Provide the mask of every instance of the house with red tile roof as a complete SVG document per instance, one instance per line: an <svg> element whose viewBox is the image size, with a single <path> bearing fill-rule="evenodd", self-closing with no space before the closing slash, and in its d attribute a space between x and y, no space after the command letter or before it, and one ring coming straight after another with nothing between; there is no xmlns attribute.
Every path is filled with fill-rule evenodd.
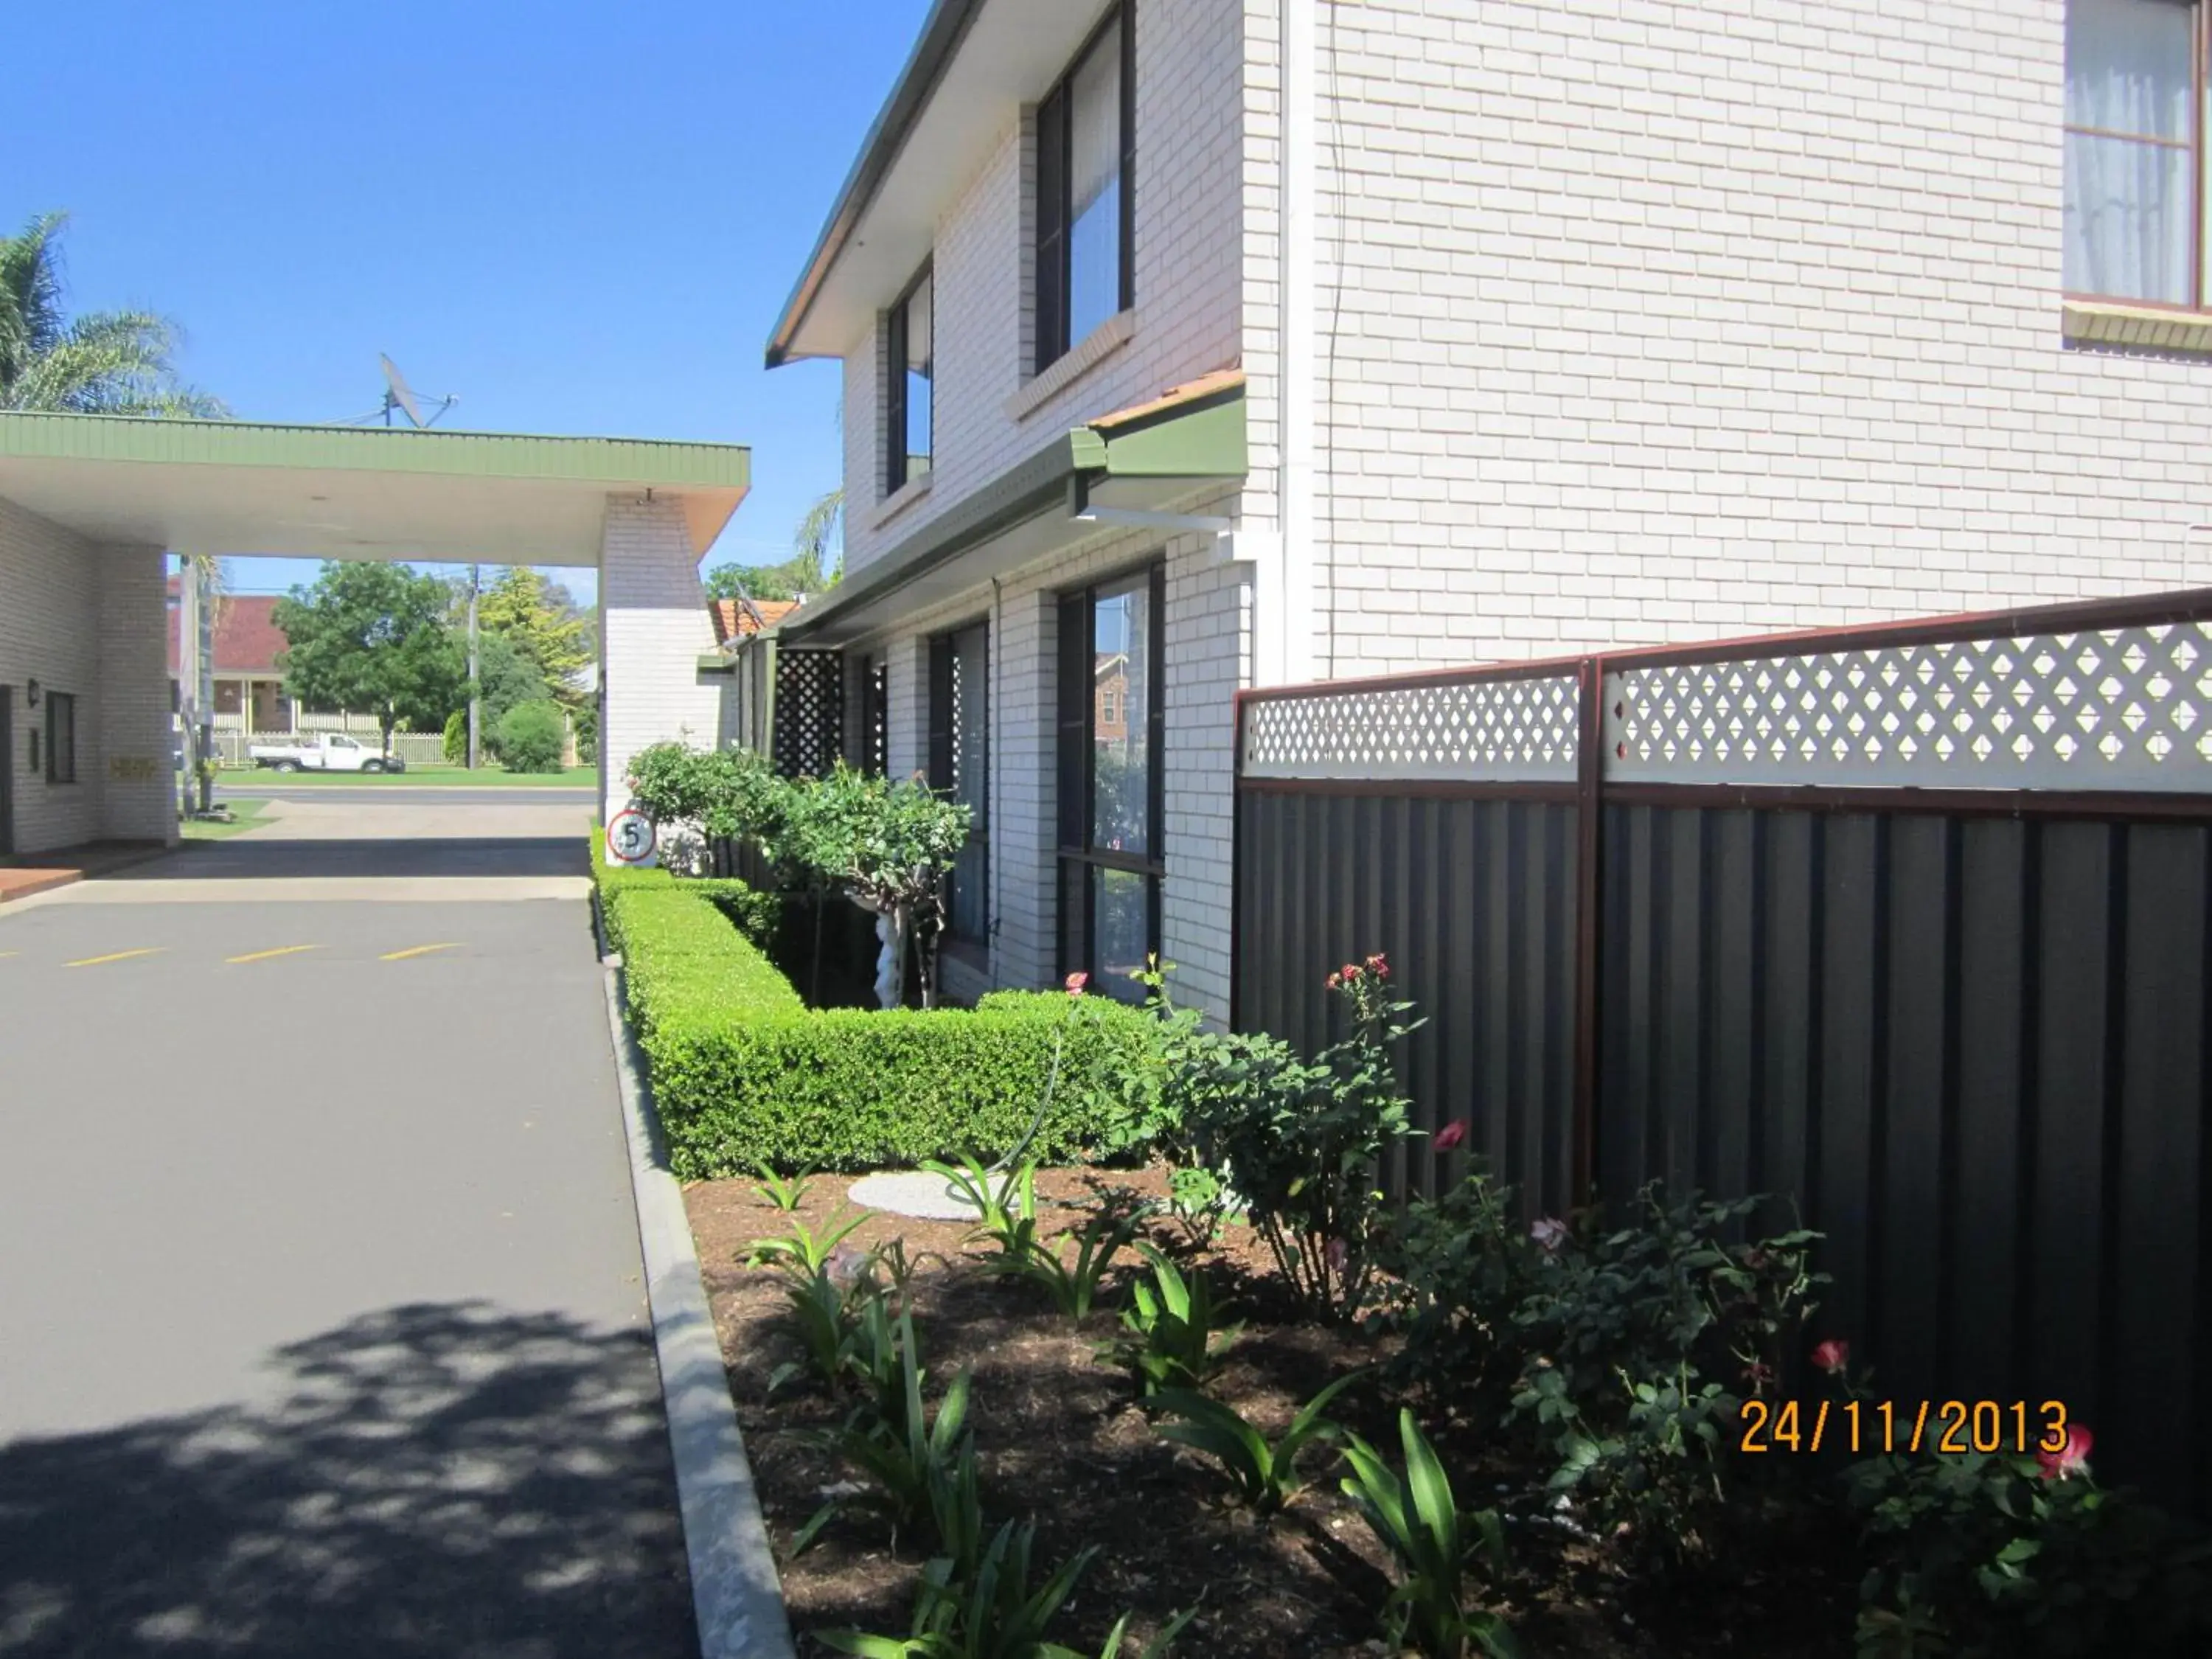
<svg viewBox="0 0 2212 1659"><path fill-rule="evenodd" d="M297 710L283 692L283 672L277 659L289 641L272 620L276 598L264 596L223 596L215 601L213 656L215 709L219 723L246 723L252 731L288 732L294 728ZM169 612L167 629L167 671L173 684L178 678L180 660L179 583L173 577L169 583ZM250 724L240 719L250 711Z"/></svg>
<svg viewBox="0 0 2212 1659"><path fill-rule="evenodd" d="M798 608L799 601L774 599L709 599L708 605L717 647L728 645L732 641L749 637L776 626L789 613Z"/></svg>

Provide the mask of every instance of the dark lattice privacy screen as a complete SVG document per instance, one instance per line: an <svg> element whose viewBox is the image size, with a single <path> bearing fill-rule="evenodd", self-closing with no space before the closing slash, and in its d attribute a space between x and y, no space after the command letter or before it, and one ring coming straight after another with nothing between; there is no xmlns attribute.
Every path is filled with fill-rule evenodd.
<svg viewBox="0 0 2212 1659"><path fill-rule="evenodd" d="M785 776L821 775L830 769L842 751L842 664L837 652L786 650L778 653L775 722L775 762Z"/></svg>

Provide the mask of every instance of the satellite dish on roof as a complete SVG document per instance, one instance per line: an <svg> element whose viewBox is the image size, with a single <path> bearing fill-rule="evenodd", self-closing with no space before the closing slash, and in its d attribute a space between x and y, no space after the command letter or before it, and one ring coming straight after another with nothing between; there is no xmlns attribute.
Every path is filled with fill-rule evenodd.
<svg viewBox="0 0 2212 1659"><path fill-rule="evenodd" d="M438 400L436 408L425 416L422 410L421 402L388 354L378 355L386 383L385 395L380 410L367 416L350 419L345 424L368 424L381 417L384 424L390 427L394 410L404 415L410 425L419 429L433 426L458 400L458 394L448 394Z"/></svg>
<svg viewBox="0 0 2212 1659"><path fill-rule="evenodd" d="M421 415L419 405L399 369L388 355L380 354L380 361L386 386L386 406L387 425L390 409L395 405L405 414L410 424L419 428L426 424Z"/></svg>

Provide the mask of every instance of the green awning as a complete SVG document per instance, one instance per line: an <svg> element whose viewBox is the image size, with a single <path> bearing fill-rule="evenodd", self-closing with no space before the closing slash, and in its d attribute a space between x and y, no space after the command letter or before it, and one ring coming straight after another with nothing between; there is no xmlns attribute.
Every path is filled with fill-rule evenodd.
<svg viewBox="0 0 2212 1659"><path fill-rule="evenodd" d="M1060 433L1032 455L951 506L848 578L829 593L788 615L774 631L783 642L827 645L844 642L894 623L899 615L927 607L1101 533L1106 525L1078 515L1092 509L1156 512L1211 483L1241 483L1247 468L1243 377L1226 370L1176 389L1162 398Z"/></svg>

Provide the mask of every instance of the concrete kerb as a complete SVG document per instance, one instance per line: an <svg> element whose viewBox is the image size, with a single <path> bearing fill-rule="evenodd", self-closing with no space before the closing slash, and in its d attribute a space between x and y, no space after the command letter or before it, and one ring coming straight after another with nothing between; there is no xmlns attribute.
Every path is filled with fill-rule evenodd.
<svg viewBox="0 0 2212 1659"><path fill-rule="evenodd" d="M702 1659L794 1659L793 1644L751 1472L744 1449L680 1187L665 1166L645 1073L625 1019L619 957L609 953L594 892L592 908L628 1141L647 1289Z"/></svg>

